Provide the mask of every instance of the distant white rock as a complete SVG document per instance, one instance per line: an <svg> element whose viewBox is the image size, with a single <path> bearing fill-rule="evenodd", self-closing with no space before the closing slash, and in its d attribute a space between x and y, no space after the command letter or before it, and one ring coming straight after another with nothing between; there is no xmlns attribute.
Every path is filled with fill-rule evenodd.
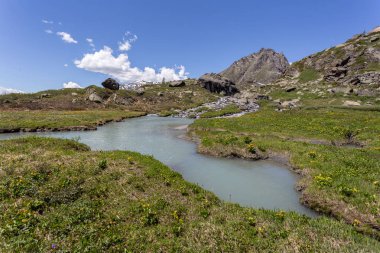
<svg viewBox="0 0 380 253"><path fill-rule="evenodd" d="M349 100L345 101L343 105L346 106L360 106L361 105L360 102L352 101Z"/></svg>
<svg viewBox="0 0 380 253"><path fill-rule="evenodd" d="M25 92L18 90L10 88L0 87L0 95L10 94L15 93L25 93Z"/></svg>

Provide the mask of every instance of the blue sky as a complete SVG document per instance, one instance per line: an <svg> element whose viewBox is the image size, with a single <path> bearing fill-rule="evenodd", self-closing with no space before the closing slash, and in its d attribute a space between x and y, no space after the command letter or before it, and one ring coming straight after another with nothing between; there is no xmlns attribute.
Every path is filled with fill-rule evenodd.
<svg viewBox="0 0 380 253"><path fill-rule="evenodd" d="M257 51L262 47L271 48L284 53L291 63L310 54L343 42L354 34L370 30L380 24L380 1L376 0L321 0L317 1L299 0L235 0L231 1L197 0L188 1L130 0L120 1L80 0L0 0L0 86L29 92L53 88L62 88L63 83L74 82L82 86L98 84L110 75L119 77L125 82L129 79L147 78L153 80L165 77L181 78L185 76L197 77L206 72L219 72L241 57ZM132 46L126 51L119 50L120 43L127 42ZM60 31L71 35L65 42ZM91 47L88 38L92 38L95 48ZM50 34L45 30L51 30Z"/></svg>

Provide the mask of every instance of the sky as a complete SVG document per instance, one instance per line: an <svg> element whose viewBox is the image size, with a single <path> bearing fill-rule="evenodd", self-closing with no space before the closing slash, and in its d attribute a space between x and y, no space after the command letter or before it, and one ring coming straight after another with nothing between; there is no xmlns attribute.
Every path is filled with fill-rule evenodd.
<svg viewBox="0 0 380 253"><path fill-rule="evenodd" d="M291 63L311 54L341 43L356 34L371 30L380 24L380 0L265 0L193 0L189 1L159 0L33 0L0 0L0 87L28 92L67 87L84 87L94 84L99 85L105 78L112 77L124 83L139 81L156 81L196 77L209 72L219 72L228 67L235 60L264 48L271 48L284 54Z"/></svg>

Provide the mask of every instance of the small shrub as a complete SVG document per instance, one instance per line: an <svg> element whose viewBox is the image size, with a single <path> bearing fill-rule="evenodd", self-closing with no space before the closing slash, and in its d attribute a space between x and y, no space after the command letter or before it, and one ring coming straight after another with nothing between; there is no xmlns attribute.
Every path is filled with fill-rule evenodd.
<svg viewBox="0 0 380 253"><path fill-rule="evenodd" d="M250 216L250 217L247 218L248 224L251 226L256 226L257 222L255 218L255 217Z"/></svg>
<svg viewBox="0 0 380 253"><path fill-rule="evenodd" d="M200 212L200 216L204 218L205 219L209 217L210 215L210 211L205 208L202 208Z"/></svg>
<svg viewBox="0 0 380 253"><path fill-rule="evenodd" d="M101 160L98 165L98 168L102 170L104 170L108 167L107 162L106 160Z"/></svg>
<svg viewBox="0 0 380 253"><path fill-rule="evenodd" d="M155 212L151 209L149 204L144 204L142 205L143 211L143 215L141 218L141 220L145 227L146 226L150 226L155 225L159 223L159 220L157 216L157 213Z"/></svg>
<svg viewBox="0 0 380 253"><path fill-rule="evenodd" d="M250 153L255 154L256 154L257 151L255 145L251 143L251 144L248 145L247 148Z"/></svg>
<svg viewBox="0 0 380 253"><path fill-rule="evenodd" d="M252 140L250 137L246 136L245 135L244 139L243 139L245 144L249 144L253 141Z"/></svg>
<svg viewBox="0 0 380 253"><path fill-rule="evenodd" d="M359 191L355 188L356 187L352 188L344 186L343 186L339 187L339 189L340 193L348 197L350 197L355 196L353 195Z"/></svg>
<svg viewBox="0 0 380 253"><path fill-rule="evenodd" d="M311 159L315 159L317 156L317 155L315 151L310 151L309 153L308 151L308 155Z"/></svg>

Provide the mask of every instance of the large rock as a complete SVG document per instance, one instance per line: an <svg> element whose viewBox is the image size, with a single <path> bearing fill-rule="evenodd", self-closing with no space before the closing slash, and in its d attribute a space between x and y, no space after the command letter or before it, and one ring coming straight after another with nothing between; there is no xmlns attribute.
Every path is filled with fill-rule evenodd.
<svg viewBox="0 0 380 253"><path fill-rule="evenodd" d="M278 53L271 49L262 49L257 53L255 53L248 56L244 57L239 60L234 62L230 67L220 73L222 76L226 77L236 84L240 87L242 87L245 85L262 85L271 83L282 77L285 72L289 66L288 60L286 58L283 54Z"/></svg>
<svg viewBox="0 0 380 253"><path fill-rule="evenodd" d="M235 84L230 80L224 77L219 74L213 73L208 73L203 75L199 78L198 82L201 86L202 87L210 91L210 92L219 93L225 95L233 95L239 91L235 86Z"/></svg>
<svg viewBox="0 0 380 253"><path fill-rule="evenodd" d="M114 90L119 90L120 86L120 84L115 80L111 78L107 78L106 80L102 82L102 86L109 89Z"/></svg>
<svg viewBox="0 0 380 253"><path fill-rule="evenodd" d="M180 80L176 81L172 81L169 83L169 87L182 87L186 85L185 81L183 80Z"/></svg>

